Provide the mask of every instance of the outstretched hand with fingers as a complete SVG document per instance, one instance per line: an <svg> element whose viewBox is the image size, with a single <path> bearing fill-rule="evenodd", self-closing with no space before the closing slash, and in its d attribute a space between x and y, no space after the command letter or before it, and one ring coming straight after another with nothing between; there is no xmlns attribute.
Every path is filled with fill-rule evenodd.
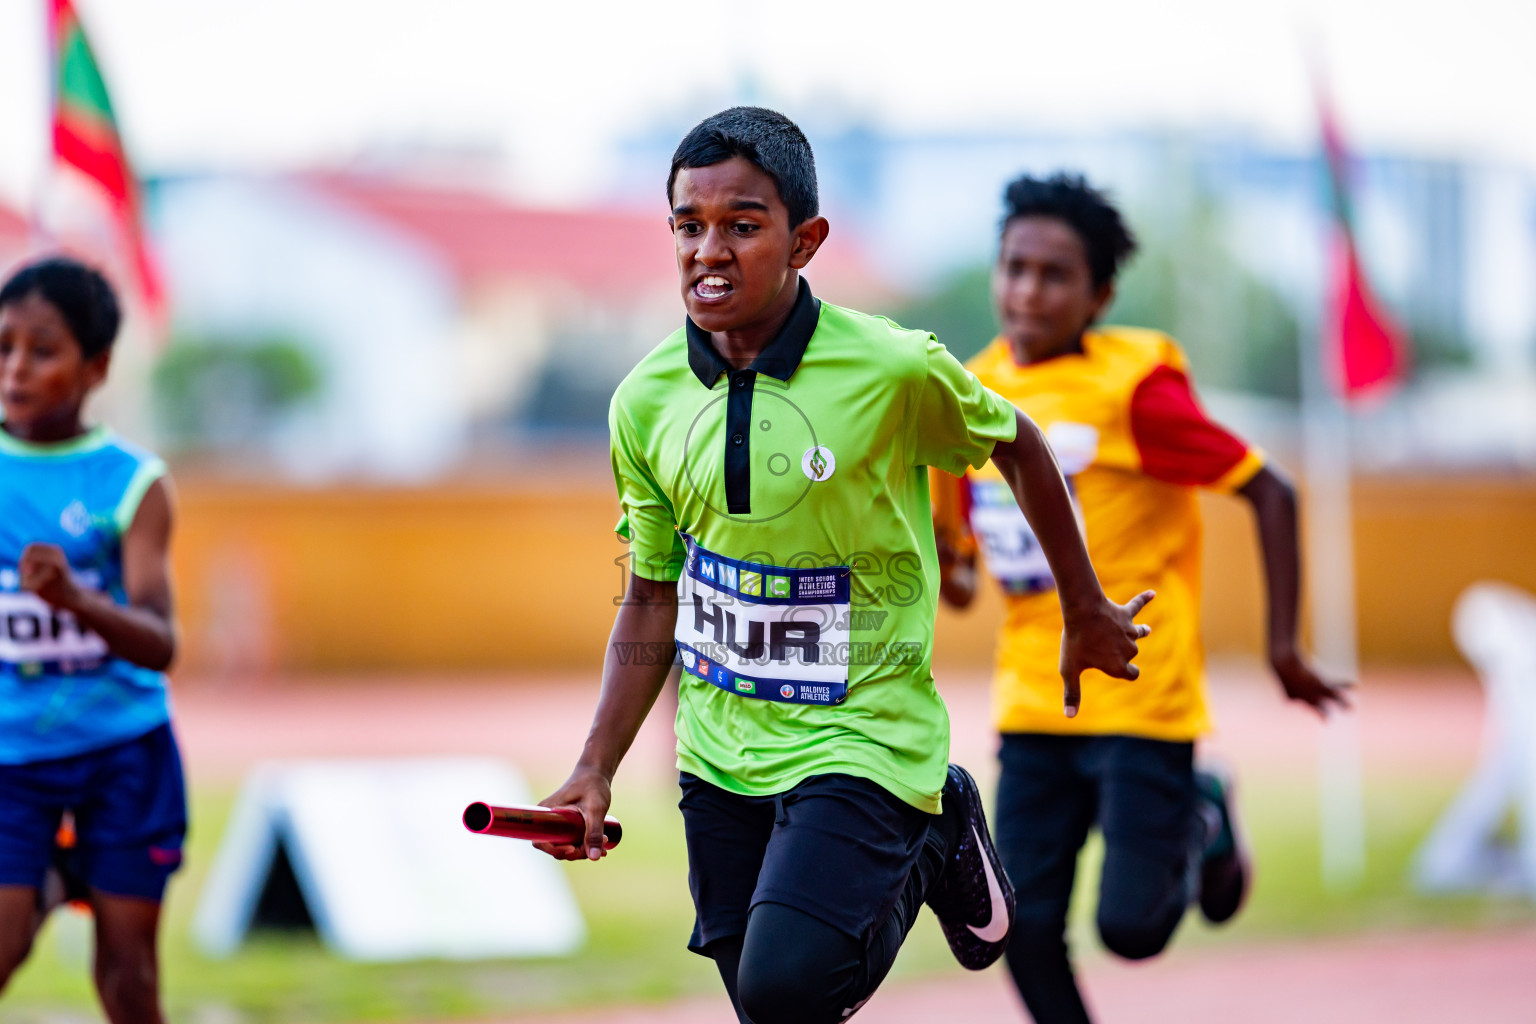
<svg viewBox="0 0 1536 1024"><path fill-rule="evenodd" d="M1323 718L1327 718L1331 709L1351 710L1352 706L1345 692L1348 684L1331 683L1326 680L1298 653L1272 656L1272 666L1281 683L1287 698L1307 704Z"/></svg>
<svg viewBox="0 0 1536 1024"><path fill-rule="evenodd" d="M1122 606L1102 597L1097 606L1085 612L1067 615L1062 640L1060 669L1064 684L1064 711L1067 718L1075 717L1081 704L1081 674L1088 669L1096 669L1112 677L1134 680L1139 677L1139 668L1132 663L1138 652L1137 641L1151 634L1151 626L1134 622L1134 618L1155 596L1154 591L1144 591Z"/></svg>

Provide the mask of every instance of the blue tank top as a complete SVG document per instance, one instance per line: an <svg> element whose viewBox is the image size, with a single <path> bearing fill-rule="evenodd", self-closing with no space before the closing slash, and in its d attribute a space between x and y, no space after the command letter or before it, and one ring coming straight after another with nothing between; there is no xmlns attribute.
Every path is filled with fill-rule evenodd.
<svg viewBox="0 0 1536 1024"><path fill-rule="evenodd" d="M0 764L19 764L75 755L138 737L170 720L165 676L112 655L101 638L80 625L69 613L54 608L20 587L18 563L25 546L36 541L61 546L78 581L124 604L121 542L147 489L166 472L162 460L123 441L101 426L78 438L54 444L30 444L0 430Z"/></svg>

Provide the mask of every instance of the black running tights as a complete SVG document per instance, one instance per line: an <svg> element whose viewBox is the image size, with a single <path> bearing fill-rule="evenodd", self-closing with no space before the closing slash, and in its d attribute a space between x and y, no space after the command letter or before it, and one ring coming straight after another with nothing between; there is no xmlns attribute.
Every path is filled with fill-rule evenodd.
<svg viewBox="0 0 1536 1024"><path fill-rule="evenodd" d="M1075 981L1066 943L1067 914L1080 849L1096 824L1106 840L1095 924L1105 947L1123 958L1140 959L1158 954L1173 935L1189 902L1192 858L1198 851L1191 744L1122 736L1003 735L999 787L993 831L1003 864L1017 890L1016 918L1006 957L1016 986L1036 1024L1088 1024L1090 1018Z"/></svg>
<svg viewBox="0 0 1536 1024"><path fill-rule="evenodd" d="M841 1022L871 996L890 969L922 902L916 883L906 893L885 923L874 930L868 945L802 911L777 903L760 903L751 910L746 935L725 937L711 943L706 951L714 959L741 1024L812 1024Z"/></svg>

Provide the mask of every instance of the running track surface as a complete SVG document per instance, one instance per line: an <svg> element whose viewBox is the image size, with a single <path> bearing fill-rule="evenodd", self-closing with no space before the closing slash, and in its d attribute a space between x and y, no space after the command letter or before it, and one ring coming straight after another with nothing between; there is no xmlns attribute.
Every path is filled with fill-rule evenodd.
<svg viewBox="0 0 1536 1024"><path fill-rule="evenodd" d="M1536 930L1320 940L1308 944L1179 949L1145 966L1089 957L1082 969L1088 997L1101 1020L1118 1024L1171 1021L1180 1024L1410 1024L1536 1022ZM527 676L497 679L354 679L197 682L177 688L178 725L191 778L197 783L233 783L258 760L277 757L487 754L510 758L539 784L559 781L584 737L597 680ZM1450 670L1366 676L1357 719L1365 771L1403 777L1465 775L1476 757L1483 711L1482 695L1470 674ZM1215 666L1211 696L1220 730L1212 743L1242 774L1313 764L1319 725L1304 709L1282 705L1273 682L1254 667ZM863 1023L1024 1021L1002 971L894 984L879 992L856 1019ZM952 715L954 757L990 776L993 746L983 677L939 677ZM655 1007L520 1018L517 1024L729 1024L721 996ZM668 715L656 712L642 732L623 769L628 778L674 786Z"/></svg>
<svg viewBox="0 0 1536 1024"><path fill-rule="evenodd" d="M556 783L565 776L584 739L597 693L597 678L527 675L498 677L339 678L177 682L175 697L178 732L192 782L199 784L236 782L258 761L266 758L486 754L510 759L537 782ZM1358 723L1366 772L1396 776L1464 776L1475 760L1482 725L1483 695L1470 673L1453 669L1367 674L1358 698ZM1213 665L1210 692L1218 732L1203 747L1214 748L1233 764L1239 777L1285 765L1314 765L1319 723L1307 709L1282 702L1273 679L1253 665ZM986 676L939 673L939 684L952 718L952 757L981 777L991 775L996 740L990 725ZM659 706L648 719L623 767L623 778L675 786L670 716Z"/></svg>
<svg viewBox="0 0 1536 1024"><path fill-rule="evenodd" d="M1146 966L1092 960L1083 971L1085 988L1097 1018L1117 1024L1425 1024L1529 1024L1536 1019L1536 932L1523 932L1327 942L1305 946L1274 946L1180 956L1177 951ZM983 1024L1026 1021L1003 972L995 968L981 974L894 985L880 991L854 1019L861 1024ZM642 1010L616 1010L518 1019L516 1024L725 1024L734 1020L722 996Z"/></svg>

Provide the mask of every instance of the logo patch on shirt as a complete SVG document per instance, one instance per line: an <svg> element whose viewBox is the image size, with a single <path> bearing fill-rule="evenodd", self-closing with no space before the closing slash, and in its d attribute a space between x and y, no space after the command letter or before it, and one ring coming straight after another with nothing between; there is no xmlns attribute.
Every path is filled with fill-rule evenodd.
<svg viewBox="0 0 1536 1024"><path fill-rule="evenodd" d="M90 529L92 522L90 514L82 502L77 499L71 502L62 512L59 520L61 528L74 537L82 537Z"/></svg>
<svg viewBox="0 0 1536 1024"><path fill-rule="evenodd" d="M741 677L737 677L734 682L735 689L739 692L749 694L755 693L755 681Z"/></svg>
<svg viewBox="0 0 1536 1024"><path fill-rule="evenodd" d="M796 695L796 690L794 685L786 683L780 687L780 696L786 699L791 699Z"/></svg>
<svg viewBox="0 0 1536 1024"><path fill-rule="evenodd" d="M813 481L819 482L828 479L835 471L836 466L835 457L830 449L825 446L816 446L806 451L802 458L802 469L806 476Z"/></svg>

